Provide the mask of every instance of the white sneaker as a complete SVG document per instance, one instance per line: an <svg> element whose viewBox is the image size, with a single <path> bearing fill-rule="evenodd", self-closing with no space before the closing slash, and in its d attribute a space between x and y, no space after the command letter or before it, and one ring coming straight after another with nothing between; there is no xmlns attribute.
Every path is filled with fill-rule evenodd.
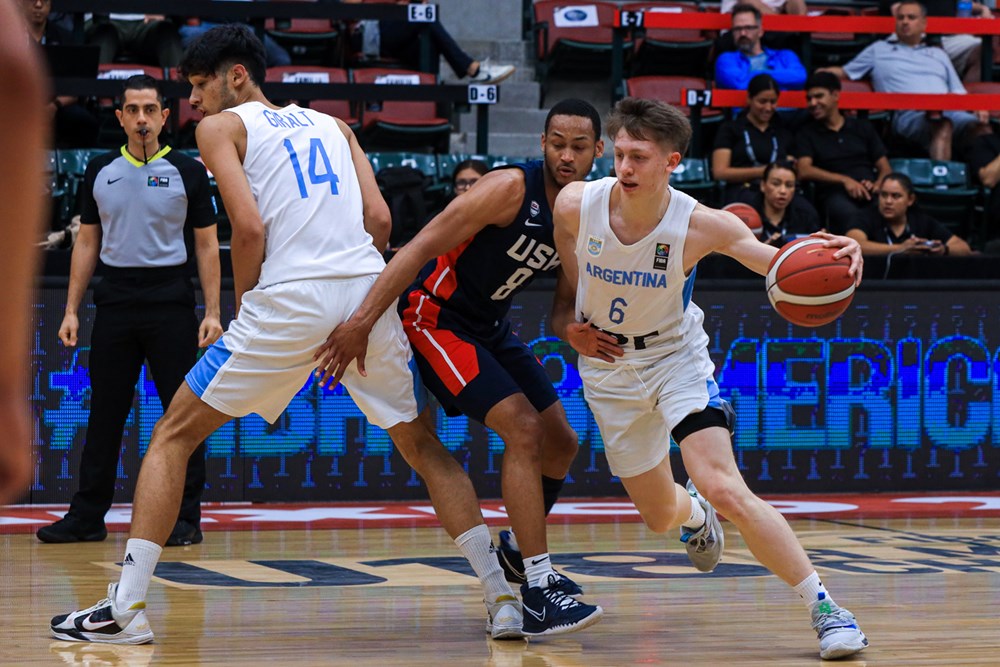
<svg viewBox="0 0 1000 667"><path fill-rule="evenodd" d="M860 629L854 616L850 611L828 601L821 601L813 606L812 615L812 627L817 633L820 644L820 654L822 659L835 659L845 657L859 652L868 646L868 640Z"/></svg>
<svg viewBox="0 0 1000 667"><path fill-rule="evenodd" d="M502 595L493 603L485 602L488 612L486 624L486 632L490 634L493 639L518 639L523 637L523 614L521 604L513 595Z"/></svg>
<svg viewBox="0 0 1000 667"><path fill-rule="evenodd" d="M496 84L510 77L514 72L516 68L512 65L495 65L490 63L488 59L480 62L480 66L476 75L467 78L470 83Z"/></svg>
<svg viewBox="0 0 1000 667"><path fill-rule="evenodd" d="M118 583L108 585L108 596L90 608L51 618L50 634L57 639L68 641L105 643L114 644L143 644L153 641L154 637L144 612L146 602L136 602L124 611L115 608L115 598Z"/></svg>
<svg viewBox="0 0 1000 667"><path fill-rule="evenodd" d="M702 527L695 530L681 526L680 530L681 540L686 546L688 557L697 570L707 573L712 572L721 560L724 549L724 535L722 527L714 509L709 502L699 494L693 483L690 479L686 486L688 493L695 498L705 511L706 519Z"/></svg>

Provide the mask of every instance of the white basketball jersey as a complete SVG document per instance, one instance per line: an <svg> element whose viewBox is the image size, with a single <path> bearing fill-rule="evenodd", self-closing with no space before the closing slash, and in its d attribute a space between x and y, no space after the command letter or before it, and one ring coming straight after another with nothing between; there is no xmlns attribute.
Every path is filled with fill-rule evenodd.
<svg viewBox="0 0 1000 667"><path fill-rule="evenodd" d="M291 105L276 111L259 102L250 102L227 110L241 117L247 132L247 147L243 166L265 227L265 253L258 287L299 280L352 278L381 272L386 264L363 225L363 206L361 192L348 141L333 118L323 113Z"/></svg>
<svg viewBox="0 0 1000 667"><path fill-rule="evenodd" d="M697 202L689 196L672 188L668 208L658 225L643 239L631 245L623 245L611 229L609 217L610 197L616 178L606 178L586 184L584 189L576 254L580 273L576 303L578 317L616 336L626 353L622 361L643 365L684 348L704 350L709 340L703 329L703 312L690 300L694 279L694 270L689 277L684 275L683 256L689 220ZM587 359L597 365L602 362Z"/></svg>

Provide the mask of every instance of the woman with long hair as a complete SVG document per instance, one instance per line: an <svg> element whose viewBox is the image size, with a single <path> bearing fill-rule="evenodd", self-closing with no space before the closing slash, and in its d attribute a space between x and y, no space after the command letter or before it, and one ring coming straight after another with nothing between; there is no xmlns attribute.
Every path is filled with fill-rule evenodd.
<svg viewBox="0 0 1000 667"><path fill-rule="evenodd" d="M973 253L968 243L950 231L946 226L919 210L916 194L909 176L894 171L883 179L878 195L878 207L868 207L850 224L846 235L857 240L861 246L863 253L870 255L890 255L898 253L933 255L968 255Z"/></svg>
<svg viewBox="0 0 1000 667"><path fill-rule="evenodd" d="M797 184L797 175L793 163L787 159L769 163L764 169L758 190L744 190L739 196L739 200L752 206L759 213L763 227L761 241L779 247L790 241L822 230L822 226L817 212L810 202L798 193Z"/></svg>
<svg viewBox="0 0 1000 667"><path fill-rule="evenodd" d="M767 74L758 74L751 79L747 91L747 105L736 118L724 124L718 131L712 154L712 177L725 183L724 203L736 202L741 189L756 189L767 165L776 161L788 159L792 135L782 124L776 111L779 97L779 88L775 79Z"/></svg>

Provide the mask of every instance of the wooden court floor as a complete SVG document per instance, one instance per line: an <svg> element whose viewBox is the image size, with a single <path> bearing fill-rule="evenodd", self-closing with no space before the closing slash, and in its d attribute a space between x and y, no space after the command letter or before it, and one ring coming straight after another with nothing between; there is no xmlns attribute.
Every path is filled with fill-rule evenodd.
<svg viewBox="0 0 1000 667"><path fill-rule="evenodd" d="M484 612L477 585L444 532L435 527L207 532L203 545L166 550L147 599L155 644L135 647L66 643L48 638L49 617L90 605L103 596L124 546L125 533L112 533L106 542L77 545L42 545L30 534L0 534L0 604L7 627L0 637L0 665L351 665L545 667L644 665L808 665L822 663L804 606L787 587L758 567L729 523L724 562L712 575L699 575L689 566L676 534L664 539L633 522L553 525L549 542L557 561L585 587L586 598L605 607L604 620L588 629L558 638L494 642L484 634ZM909 519L791 520L835 599L855 612L872 645L858 657L841 665L1000 665L1000 520L993 518Z"/></svg>

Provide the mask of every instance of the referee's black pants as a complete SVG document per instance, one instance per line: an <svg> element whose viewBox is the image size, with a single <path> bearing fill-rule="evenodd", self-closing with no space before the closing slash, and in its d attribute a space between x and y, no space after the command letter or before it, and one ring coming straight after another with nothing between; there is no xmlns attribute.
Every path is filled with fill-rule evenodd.
<svg viewBox="0 0 1000 667"><path fill-rule="evenodd" d="M113 269L105 271L106 277L94 287L94 300L97 310L92 334L89 370L92 394L86 439L80 462L79 489L72 499L69 514L88 525L103 525L105 515L113 502L117 470L125 424L133 403L135 390L144 360L148 361L149 368L164 411L196 360L198 329L193 286L180 267L166 269ZM200 502L206 479L205 444L201 443L189 460L179 517L198 527L200 520Z"/></svg>

